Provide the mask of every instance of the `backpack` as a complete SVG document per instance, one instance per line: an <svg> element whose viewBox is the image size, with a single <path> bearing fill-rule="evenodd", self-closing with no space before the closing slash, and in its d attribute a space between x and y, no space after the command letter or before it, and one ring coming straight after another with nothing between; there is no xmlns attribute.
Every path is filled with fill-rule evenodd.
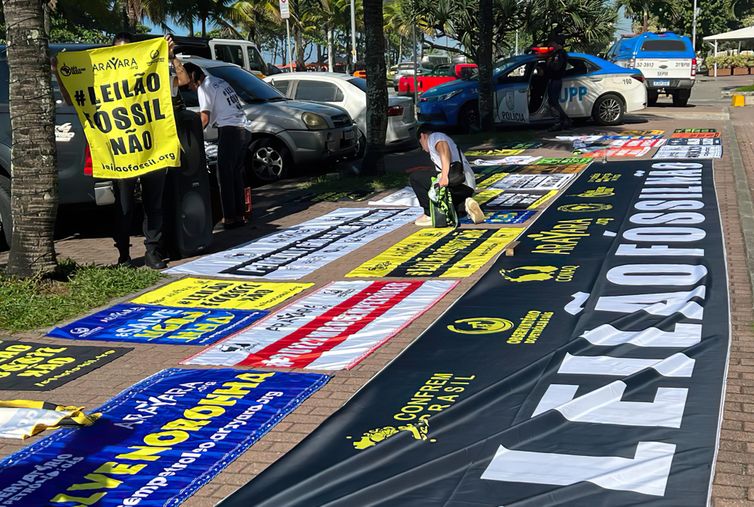
<svg viewBox="0 0 754 507"><path fill-rule="evenodd" d="M430 215L432 222L432 226L437 228L452 227L457 228L459 225L459 219L453 202L451 193L447 187L439 187L437 184L437 178L432 177L432 185L429 192L430 210Z"/></svg>

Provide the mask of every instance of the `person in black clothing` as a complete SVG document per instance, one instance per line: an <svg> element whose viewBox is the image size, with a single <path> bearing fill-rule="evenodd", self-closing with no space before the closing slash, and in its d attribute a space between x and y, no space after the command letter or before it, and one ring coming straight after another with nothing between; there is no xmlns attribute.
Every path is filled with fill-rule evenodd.
<svg viewBox="0 0 754 507"><path fill-rule="evenodd" d="M548 45L554 49L547 56L545 63L545 74L548 80L547 91L549 107L557 113L559 118L557 123L549 129L553 131L567 129L571 128L571 121L562 107L560 103L560 98L562 86L562 81L565 75L567 60L567 53L564 49L565 40L563 36L559 34L552 34L548 41Z"/></svg>

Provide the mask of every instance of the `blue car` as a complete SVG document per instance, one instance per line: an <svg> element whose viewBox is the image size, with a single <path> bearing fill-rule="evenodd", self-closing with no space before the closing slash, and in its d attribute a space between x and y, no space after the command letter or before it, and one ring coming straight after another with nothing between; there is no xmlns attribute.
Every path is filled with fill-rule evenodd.
<svg viewBox="0 0 754 507"><path fill-rule="evenodd" d="M617 125L622 123L625 112L633 112L645 109L647 102L647 92L642 74L636 70L624 68L596 56L579 53L569 53L567 67L560 99L563 108L571 119L591 118L601 125ZM544 72L545 59L541 56L532 54L515 56L498 62L492 74L495 86L495 123L534 124L556 121L556 113L549 108L546 94L547 82ZM466 132L474 130L479 125L477 78L466 80L457 80L437 86L424 92L419 103L419 121L440 128L458 128Z"/></svg>

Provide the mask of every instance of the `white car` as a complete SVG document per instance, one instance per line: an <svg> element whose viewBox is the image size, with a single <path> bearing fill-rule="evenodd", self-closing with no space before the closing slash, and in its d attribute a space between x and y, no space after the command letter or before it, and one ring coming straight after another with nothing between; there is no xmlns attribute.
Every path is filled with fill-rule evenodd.
<svg viewBox="0 0 754 507"><path fill-rule="evenodd" d="M269 76L265 80L290 99L320 102L342 107L347 111L358 127L360 134L359 144L361 155L365 146L366 124L366 80L345 74L318 72L296 72ZM407 146L416 144L417 122L415 116L412 98L390 96L388 104L388 122L386 140L386 146Z"/></svg>

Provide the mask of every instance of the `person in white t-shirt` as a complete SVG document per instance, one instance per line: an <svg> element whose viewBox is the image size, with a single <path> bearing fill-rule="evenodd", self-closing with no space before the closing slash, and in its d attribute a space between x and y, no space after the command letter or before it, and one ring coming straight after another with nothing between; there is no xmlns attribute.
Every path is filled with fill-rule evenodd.
<svg viewBox="0 0 754 507"><path fill-rule="evenodd" d="M431 226L429 193L432 177L437 177L439 186L448 187L459 216L468 215L475 224L483 222L484 215L479 205L472 197L476 189L476 183L475 176L468 161L453 140L445 134L436 132L426 125L421 125L418 129L419 141L423 150L429 154L436 169L412 172L410 176L410 183L425 214L414 222L419 226ZM454 178L460 181L451 181L451 167L454 163L457 171L462 166L462 178Z"/></svg>
<svg viewBox="0 0 754 507"><path fill-rule="evenodd" d="M184 67L190 77L189 88L197 92L203 128L213 123L218 129L218 147L217 172L224 226L227 229L238 227L245 223L244 173L246 156L251 139L249 123L238 96L231 85L219 77L204 74L201 68L192 63L185 63Z"/></svg>

